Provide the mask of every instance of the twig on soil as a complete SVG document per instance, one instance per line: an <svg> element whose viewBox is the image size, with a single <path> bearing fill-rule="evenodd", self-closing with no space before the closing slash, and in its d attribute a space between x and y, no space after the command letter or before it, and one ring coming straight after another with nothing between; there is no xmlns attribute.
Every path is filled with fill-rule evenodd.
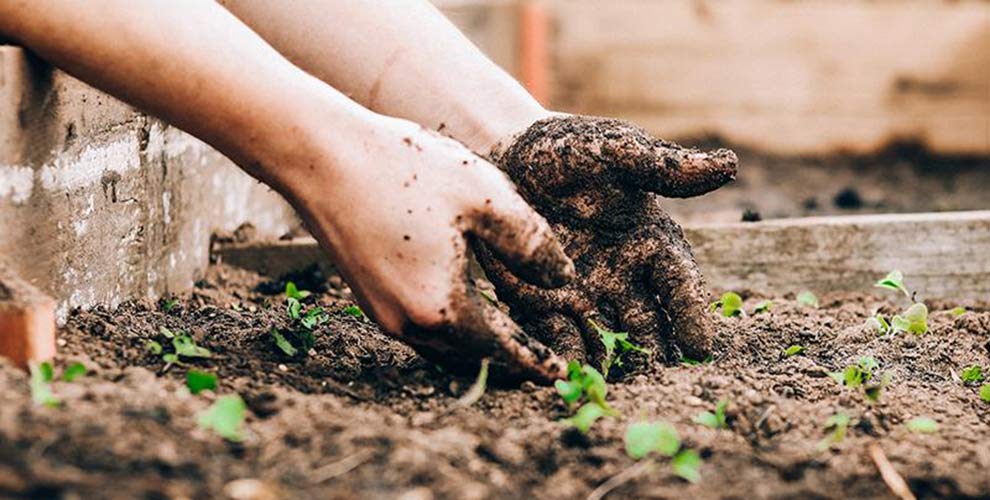
<svg viewBox="0 0 990 500"><path fill-rule="evenodd" d="M599 486L588 495L587 500L600 500L613 490L618 487L634 479L652 467L655 463L650 459L646 459L641 461L613 476Z"/></svg>
<svg viewBox="0 0 990 500"><path fill-rule="evenodd" d="M893 494L902 500L917 500L902 477L893 466L888 459L880 446L876 444L871 444L868 449L869 454L881 474L881 477Z"/></svg>
<svg viewBox="0 0 990 500"><path fill-rule="evenodd" d="M311 476L311 480L313 484L320 484L340 476L349 472L363 464L371 458L373 454L371 450L361 450L342 459L320 467L312 471Z"/></svg>

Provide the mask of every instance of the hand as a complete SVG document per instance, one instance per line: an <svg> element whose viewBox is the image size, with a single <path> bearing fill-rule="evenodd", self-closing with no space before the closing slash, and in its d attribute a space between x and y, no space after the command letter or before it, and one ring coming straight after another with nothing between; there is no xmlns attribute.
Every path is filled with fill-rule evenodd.
<svg viewBox="0 0 990 500"><path fill-rule="evenodd" d="M614 331L629 331L629 340L649 350L654 357L703 359L711 353L713 332L706 287L681 228L660 208L656 194L668 197L689 197L704 194L734 179L737 157L726 149L707 154L654 138L639 127L619 120L577 116L556 116L537 121L508 145L492 154L495 161L517 184L523 197L548 219L576 265L578 278L557 290L541 290L517 279L499 262L482 255L480 259L498 293L527 331L541 333L545 342L567 359L592 359L599 365L605 352L590 319Z"/></svg>
<svg viewBox="0 0 990 500"><path fill-rule="evenodd" d="M334 132L352 134L346 139L327 137L324 143L338 142L335 147L317 148L310 160L313 175L291 184L289 196L352 288L364 310L388 332L409 344L425 357L454 370L475 371L481 358L491 358L493 376L548 382L562 375L565 364L539 343L529 338L507 315L490 304L467 278L469 240L479 239L497 255L507 273L515 273L536 286L560 286L573 275L573 266L546 221L526 204L503 173L456 142L405 121L377 116L368 127Z"/></svg>

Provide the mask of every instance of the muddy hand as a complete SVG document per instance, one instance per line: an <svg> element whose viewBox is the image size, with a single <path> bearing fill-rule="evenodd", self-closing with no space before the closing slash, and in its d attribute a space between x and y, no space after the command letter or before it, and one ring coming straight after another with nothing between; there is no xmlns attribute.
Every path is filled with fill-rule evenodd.
<svg viewBox="0 0 990 500"><path fill-rule="evenodd" d="M735 177L737 157L728 149L705 153L654 138L637 126L619 120L576 116L558 116L539 121L493 155L496 162L517 184L523 197L548 219L576 265L578 277L564 288L546 291L521 282L497 261L482 256L482 262L500 297L511 306L514 317L530 332L542 332L544 341L564 357L601 361L604 351L591 320L614 331L628 331L633 342L650 350L654 358L685 356L700 360L712 352L712 319L707 311L708 291L681 228L659 207L657 195L672 197L698 196L720 187Z"/></svg>

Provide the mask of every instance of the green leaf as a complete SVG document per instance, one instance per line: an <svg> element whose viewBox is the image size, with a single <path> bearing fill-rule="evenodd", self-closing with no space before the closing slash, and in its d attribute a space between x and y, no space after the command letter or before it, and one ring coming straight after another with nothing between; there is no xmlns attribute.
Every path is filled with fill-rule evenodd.
<svg viewBox="0 0 990 500"><path fill-rule="evenodd" d="M148 351L155 355L159 355L163 352L163 348L161 344L154 340L146 340L146 347Z"/></svg>
<svg viewBox="0 0 990 500"><path fill-rule="evenodd" d="M366 315L360 307L356 305L351 305L345 308L344 308L343 312L357 318L362 319L366 318Z"/></svg>
<svg viewBox="0 0 990 500"><path fill-rule="evenodd" d="M831 416L825 421L825 430L832 430L828 436L817 443L816 447L819 451L823 451L840 442L844 439L850 421L850 417L843 413L838 413Z"/></svg>
<svg viewBox="0 0 990 500"><path fill-rule="evenodd" d="M680 363L684 366L691 367L711 363L713 360L712 356L708 355L705 359L701 360L697 360L684 356L680 357Z"/></svg>
<svg viewBox="0 0 990 500"><path fill-rule="evenodd" d="M560 395L568 405L575 403L583 396L583 389L580 383L560 380L555 381L555 387Z"/></svg>
<svg viewBox="0 0 990 500"><path fill-rule="evenodd" d="M899 315L895 316L892 320L891 325L894 331L905 331L917 335L922 335L928 331L928 310L925 304L921 303L915 303L906 310L903 316Z"/></svg>
<svg viewBox="0 0 990 500"><path fill-rule="evenodd" d="M707 411L699 413L694 419L694 422L713 429L722 429L728 427L726 421L725 412L729 403L728 400L722 399L716 405L715 411L714 413Z"/></svg>
<svg viewBox="0 0 990 500"><path fill-rule="evenodd" d="M676 475L692 483L696 483L700 481L701 477L700 472L700 468L703 462L700 456L696 451L687 449L679 451L673 458L671 464L673 470Z"/></svg>
<svg viewBox="0 0 990 500"><path fill-rule="evenodd" d="M304 299L310 296L312 292L306 291L300 291L294 282L290 281L286 283L285 292L286 298L293 299L299 301Z"/></svg>
<svg viewBox="0 0 990 500"><path fill-rule="evenodd" d="M596 421L601 417L606 416L606 412L600 405L592 403L586 403L578 409L575 415L563 421L577 428L582 434L587 433Z"/></svg>
<svg viewBox="0 0 990 500"><path fill-rule="evenodd" d="M589 319L591 326L597 331L599 338L605 349L605 354L602 364L602 372L606 378L609 371L612 366L617 364L621 366L621 356L628 352L639 352L648 353L648 351L628 341L628 332L614 332L603 327L594 321Z"/></svg>
<svg viewBox="0 0 990 500"><path fill-rule="evenodd" d="M175 334L170 330L164 326L160 326L159 328L159 332L164 336L169 339L175 338Z"/></svg>
<svg viewBox="0 0 990 500"><path fill-rule="evenodd" d="M757 315L763 313L769 312L772 308L773 304L771 300L763 300L754 307L753 315Z"/></svg>
<svg viewBox="0 0 990 500"><path fill-rule="evenodd" d="M891 330L891 326L884 317L884 316L878 313L876 316L870 318L866 321L866 325L871 328L876 330L878 334L883 335L889 333Z"/></svg>
<svg viewBox="0 0 990 500"><path fill-rule="evenodd" d="M973 384L984 382L985 378L981 365L972 365L963 369L961 373L961 379L964 384L974 383Z"/></svg>
<svg viewBox="0 0 990 500"><path fill-rule="evenodd" d="M902 292L906 297L910 297L910 293L903 284L903 274L897 270L893 270L887 274L887 276L875 283L874 287L885 288Z"/></svg>
<svg viewBox="0 0 990 500"><path fill-rule="evenodd" d="M162 356L162 360L166 362L168 364L175 364L179 362L179 359L177 355L173 353L167 353Z"/></svg>
<svg viewBox="0 0 990 500"><path fill-rule="evenodd" d="M204 412L199 415L198 423L201 428L212 431L227 440L237 442L243 439L241 428L245 418L246 406L240 396L235 394L220 397Z"/></svg>
<svg viewBox="0 0 990 500"><path fill-rule="evenodd" d="M186 374L186 384L192 394L198 394L204 390L216 390L218 377L212 373L191 369Z"/></svg>
<svg viewBox="0 0 990 500"><path fill-rule="evenodd" d="M286 337L276 330L272 329L270 333L274 339L277 347L285 354L290 357L294 357L299 351L286 339Z"/></svg>
<svg viewBox="0 0 990 500"><path fill-rule="evenodd" d="M645 457L651 453L656 452L666 456L673 456L680 449L681 443L676 430L673 426L665 422L639 422L630 425L627 429L624 440L627 454L632 458L638 460Z"/></svg>
<svg viewBox="0 0 990 500"><path fill-rule="evenodd" d="M725 317L732 317L744 314L742 307L743 303L741 296L734 292L726 292L721 296L720 300L712 304L711 309L714 311L721 307L721 314Z"/></svg>
<svg viewBox="0 0 990 500"><path fill-rule="evenodd" d="M485 392L487 383L489 364L489 359L484 357L481 362L477 378L468 391L457 400L456 405L463 407L468 407L474 404L481 399Z"/></svg>
<svg viewBox="0 0 990 500"><path fill-rule="evenodd" d="M197 345L192 337L184 334L175 336L172 340L173 346L175 350L175 354L181 357L206 358L210 358L213 354L207 349Z"/></svg>
<svg viewBox="0 0 990 500"><path fill-rule="evenodd" d="M990 403L990 384L984 384L979 391L979 395L982 400L987 403Z"/></svg>
<svg viewBox="0 0 990 500"><path fill-rule="evenodd" d="M51 383L54 377L54 368L50 362L46 361L38 364L33 363L29 365L30 377L29 384L33 402L37 405L49 407L59 407L60 401L54 394L51 389Z"/></svg>
<svg viewBox="0 0 990 500"><path fill-rule="evenodd" d="M329 317L321 307L314 307L307 311L305 315L300 318L300 323L305 329L311 330L317 326L329 321Z"/></svg>
<svg viewBox="0 0 990 500"><path fill-rule="evenodd" d="M961 316L967 313L968 312L966 308L959 306L961 307L956 307L950 310L949 312L954 316Z"/></svg>
<svg viewBox="0 0 990 500"><path fill-rule="evenodd" d="M792 345L785 350L785 357L791 357L805 352L806 348L802 346L798 345Z"/></svg>
<svg viewBox="0 0 990 500"><path fill-rule="evenodd" d="M87 373L87 369L83 363L79 362L74 362L68 366L65 370L62 375L62 380L68 382L72 382L79 377L83 376Z"/></svg>
<svg viewBox="0 0 990 500"><path fill-rule="evenodd" d="M880 377L879 383L874 384L864 387L864 396L871 402L876 402L880 399L882 392L889 384L891 380L891 375L888 371Z"/></svg>
<svg viewBox="0 0 990 500"><path fill-rule="evenodd" d="M301 315L301 310L302 306L300 301L292 296L287 299L287 313L291 320L296 320L300 319Z"/></svg>
<svg viewBox="0 0 990 500"><path fill-rule="evenodd" d="M906 427L912 432L919 433L932 433L937 432L939 427L937 422L930 418L924 417L917 417L910 420L906 423Z"/></svg>
<svg viewBox="0 0 990 500"><path fill-rule="evenodd" d="M817 308L820 306L819 300L813 292L809 291L803 291L798 294L796 298L797 302L802 305L810 307Z"/></svg>
<svg viewBox="0 0 990 500"><path fill-rule="evenodd" d="M867 374L867 378L872 377L873 372L879 368L879 363L874 357L870 356L864 356L859 358L857 362L857 366L863 371Z"/></svg>
<svg viewBox="0 0 990 500"><path fill-rule="evenodd" d="M176 307L179 303L180 302L176 299L172 299L165 302L163 304L162 308L165 313L168 313Z"/></svg>

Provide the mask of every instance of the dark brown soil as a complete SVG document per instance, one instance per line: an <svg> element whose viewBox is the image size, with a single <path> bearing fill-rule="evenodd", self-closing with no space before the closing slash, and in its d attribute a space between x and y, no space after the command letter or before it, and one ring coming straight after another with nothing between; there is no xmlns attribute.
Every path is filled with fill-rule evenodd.
<svg viewBox="0 0 990 500"><path fill-rule="evenodd" d="M877 443L920 498L990 497L990 406L954 377L968 364L990 365L990 304L966 304L974 310L960 317L933 312L929 335L880 337L861 326L873 307L903 307L870 295L825 296L820 310L800 306L790 297L775 298L772 313L733 319L716 318L715 361L699 366L671 365L653 372L633 373L610 386L609 399L623 416L600 421L585 437L557 422L569 413L552 388L491 389L470 409L454 404L473 381L444 374L366 322L342 312L341 292L324 290L307 300L332 310L331 321L317 328L315 351L303 361L286 358L276 350L267 331L285 325L282 285L243 271L216 267L203 283L166 314L159 303L128 303L113 311L102 309L75 313L61 331L59 367L79 358L94 372L72 383L56 382L53 390L64 402L58 409L33 405L26 375L6 364L0 365L0 497L49 498L252 498L392 498L580 498L635 463L624 454L622 439L627 424L643 419L667 420L704 458L701 484L690 484L672 475L665 463L615 488L613 498L870 498L891 496L867 453L868 444ZM249 405L245 442L232 444L197 427L196 417L216 396L208 392L193 397L183 385L185 367L173 367L162 375L163 362L144 348L162 326L189 332L216 357L191 364L220 374L219 394L239 393ZM868 406L859 392L838 386L825 372L841 369L863 355L873 355L894 378L878 404ZM826 418L841 410L854 418L848 437L829 451L816 451ZM715 431L692 423L693 416L728 398L728 430ZM935 434L911 434L903 424L917 415L935 419L941 426ZM805 355L785 358L782 351L793 343L808 347ZM932 301L933 311L942 311L958 304ZM746 308L751 311L759 297L747 297Z"/></svg>

